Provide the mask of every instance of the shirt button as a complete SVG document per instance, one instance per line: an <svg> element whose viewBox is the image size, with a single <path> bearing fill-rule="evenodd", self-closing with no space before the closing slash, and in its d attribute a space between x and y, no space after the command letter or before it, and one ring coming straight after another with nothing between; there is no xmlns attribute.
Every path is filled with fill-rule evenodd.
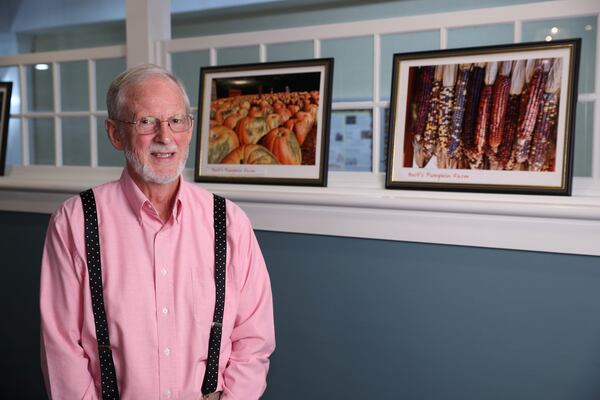
<svg viewBox="0 0 600 400"><path fill-rule="evenodd" d="M165 315L167 315L169 311L167 307L165 307L162 309L162 313Z"/></svg>
<svg viewBox="0 0 600 400"><path fill-rule="evenodd" d="M170 356L171 352L171 349L167 347L167 348L164 349L164 353L166 356Z"/></svg>
<svg viewBox="0 0 600 400"><path fill-rule="evenodd" d="M166 268L162 268L160 271L160 272L162 276L166 276L167 272L167 269Z"/></svg>
<svg viewBox="0 0 600 400"><path fill-rule="evenodd" d="M166 389L164 393L164 398L171 398L172 394L172 391L170 389Z"/></svg>

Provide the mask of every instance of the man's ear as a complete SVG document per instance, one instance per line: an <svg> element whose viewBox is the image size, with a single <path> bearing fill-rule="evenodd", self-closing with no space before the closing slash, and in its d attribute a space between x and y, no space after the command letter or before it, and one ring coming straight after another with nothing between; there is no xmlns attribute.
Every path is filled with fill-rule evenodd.
<svg viewBox="0 0 600 400"><path fill-rule="evenodd" d="M105 119L105 128L109 139L114 148L120 151L122 151L125 147L124 139L119 131L118 132L117 122L110 119Z"/></svg>

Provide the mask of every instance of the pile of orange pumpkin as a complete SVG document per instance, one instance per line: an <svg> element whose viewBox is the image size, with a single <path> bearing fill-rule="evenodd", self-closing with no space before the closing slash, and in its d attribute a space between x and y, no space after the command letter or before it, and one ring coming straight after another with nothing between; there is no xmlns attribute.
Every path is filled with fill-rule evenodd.
<svg viewBox="0 0 600 400"><path fill-rule="evenodd" d="M310 92L287 92L264 94L243 95L216 99L211 102L210 121L210 131L208 139L208 164L269 164L302 165L301 147L309 133L317 128L318 121L319 91Z"/></svg>

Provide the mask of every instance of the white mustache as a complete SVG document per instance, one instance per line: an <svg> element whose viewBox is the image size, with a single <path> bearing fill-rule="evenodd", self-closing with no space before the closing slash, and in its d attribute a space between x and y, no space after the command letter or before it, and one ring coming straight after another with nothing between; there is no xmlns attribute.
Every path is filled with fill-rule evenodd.
<svg viewBox="0 0 600 400"><path fill-rule="evenodd" d="M151 143L147 151L150 153L161 152L175 152L177 151L177 147L174 143L166 144Z"/></svg>

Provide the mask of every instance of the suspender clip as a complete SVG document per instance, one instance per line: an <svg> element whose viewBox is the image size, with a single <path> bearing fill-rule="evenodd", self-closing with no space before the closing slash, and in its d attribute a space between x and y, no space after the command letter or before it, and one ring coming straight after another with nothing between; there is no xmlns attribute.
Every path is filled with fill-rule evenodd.
<svg viewBox="0 0 600 400"><path fill-rule="evenodd" d="M220 322L212 322L212 323L211 327L215 327L222 328L222 323Z"/></svg>

